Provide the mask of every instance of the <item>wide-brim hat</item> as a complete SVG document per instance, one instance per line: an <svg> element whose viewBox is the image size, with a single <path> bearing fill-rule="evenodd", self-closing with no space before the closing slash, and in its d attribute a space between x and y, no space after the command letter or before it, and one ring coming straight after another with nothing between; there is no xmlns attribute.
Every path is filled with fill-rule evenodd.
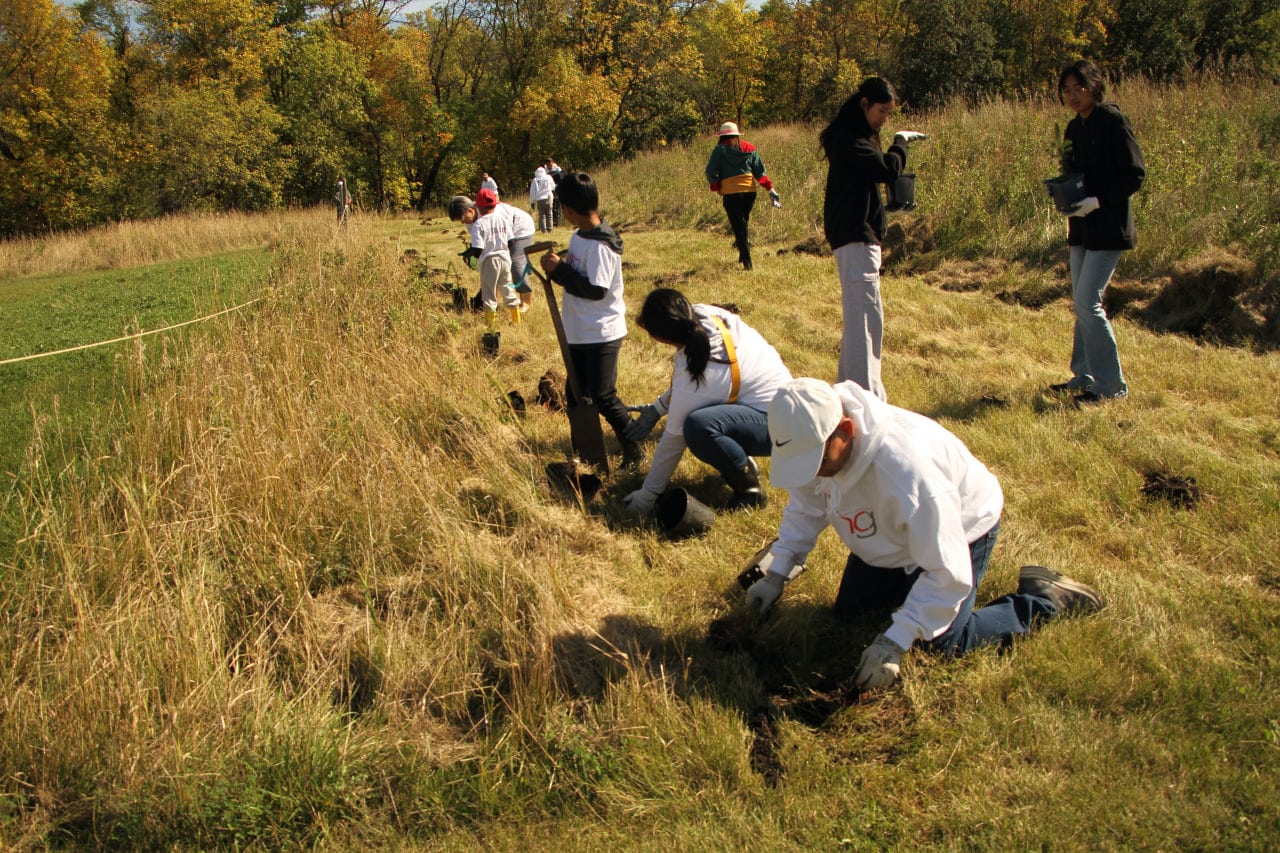
<svg viewBox="0 0 1280 853"><path fill-rule="evenodd" d="M718 131L718 136L722 137L733 136L740 136L741 134L738 125L733 122L725 122L720 127Z"/></svg>

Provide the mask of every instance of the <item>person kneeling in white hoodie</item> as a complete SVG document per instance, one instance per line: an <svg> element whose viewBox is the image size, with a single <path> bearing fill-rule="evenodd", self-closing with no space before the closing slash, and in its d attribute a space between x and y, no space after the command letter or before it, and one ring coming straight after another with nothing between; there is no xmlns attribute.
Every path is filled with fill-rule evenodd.
<svg viewBox="0 0 1280 853"><path fill-rule="evenodd" d="M780 596L786 583L799 575L820 533L830 524L851 551L834 607L842 619L893 609L891 625L863 652L854 681L860 689L888 688L898 679L902 657L917 641L932 651L957 656L983 644L1008 644L1014 636L1028 633L1041 621L1076 612L1096 612L1104 606L1095 590L1043 566L1022 566L1017 591L974 610L976 593L995 543L1004 500L998 480L957 437L928 417L886 404L851 380L833 386L818 379L800 378L778 391L768 409L768 431L773 442L770 481L790 493L776 541L758 564L764 575L747 589L748 603L764 614Z"/></svg>

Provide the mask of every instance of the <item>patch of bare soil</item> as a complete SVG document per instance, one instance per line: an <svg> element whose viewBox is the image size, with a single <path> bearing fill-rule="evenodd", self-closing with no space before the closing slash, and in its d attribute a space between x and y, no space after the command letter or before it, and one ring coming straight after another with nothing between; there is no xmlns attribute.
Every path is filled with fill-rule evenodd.
<svg viewBox="0 0 1280 853"><path fill-rule="evenodd" d="M1144 484L1141 488L1141 493L1149 499L1162 499L1179 508L1188 509L1194 508L1201 498L1200 488L1194 478L1175 475L1159 471L1148 471L1143 473Z"/></svg>
<svg viewBox="0 0 1280 853"><path fill-rule="evenodd" d="M774 788L785 773L779 756L780 748L780 740L773 717L768 711L758 711L748 720L753 737L750 753L750 763L753 771L762 776L765 787Z"/></svg>

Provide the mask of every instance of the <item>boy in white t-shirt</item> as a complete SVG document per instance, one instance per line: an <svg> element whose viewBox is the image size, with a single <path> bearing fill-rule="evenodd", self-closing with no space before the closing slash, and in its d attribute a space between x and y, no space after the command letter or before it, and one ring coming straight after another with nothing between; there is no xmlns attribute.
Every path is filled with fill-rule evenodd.
<svg viewBox="0 0 1280 853"><path fill-rule="evenodd" d="M480 190L474 203L464 196L454 197L449 204L450 217L467 225L471 234L471 246L463 255L476 259L481 282L481 302L490 326L495 325L499 298L501 298L513 322L520 322L520 299L511 285L511 260L509 246L512 236L512 218L495 211L499 207L496 194L489 190Z"/></svg>
<svg viewBox="0 0 1280 853"><path fill-rule="evenodd" d="M564 257L549 251L539 261L548 277L563 288L561 313L570 356L584 396L591 398L616 435L621 446L624 467L632 467L644 459L639 443L626 438L625 433L631 420L628 408L619 397L616 389L618 356L627 331L623 293L622 260L622 239L598 214L598 190L592 178L584 172L566 173L555 191L566 218L575 228ZM572 390L567 389L567 398L573 401Z"/></svg>

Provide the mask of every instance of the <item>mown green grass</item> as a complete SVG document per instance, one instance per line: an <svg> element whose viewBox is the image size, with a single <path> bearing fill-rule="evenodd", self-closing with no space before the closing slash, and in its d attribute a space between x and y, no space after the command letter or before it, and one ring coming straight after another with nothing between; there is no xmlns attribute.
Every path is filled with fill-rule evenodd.
<svg viewBox="0 0 1280 853"><path fill-rule="evenodd" d="M1007 651L984 650L954 662L910 654L900 688L854 702L834 700L879 624L838 624L829 613L844 553L827 533L769 621L746 628L733 575L778 525L784 493L759 512L720 516L708 537L673 545L618 506L643 473L618 473L587 507L555 493L543 469L569 452L565 418L533 407L520 419L503 402L513 388L532 401L539 376L560 361L541 295L521 326L504 325L498 358L481 356L481 320L450 309L450 269L471 290L477 278L456 265L458 226L439 220L359 220L341 237L319 228L282 240L272 259L272 286L252 309L180 339L163 360L125 351L113 369L130 392L106 433L86 427L65 455L78 463L27 468L9 498L22 527L0 591L0 838L13 847L440 849L1147 849L1272 849L1280 835L1273 795L1280 781L1280 568L1274 545L1280 538L1280 356L1157 334L1123 316L1115 324L1132 397L1105 408L1078 410L1042 390L1066 372L1072 315L1062 298L1034 309L892 273L886 277L885 379L892 402L939 418L1000 476L1007 500L1001 533L980 601L1009 591L1023 563L1051 564L1097 587L1109 605L1099 616L1055 623ZM833 377L840 318L833 260L792 252L812 203L784 190L788 219L762 209L754 274L740 272L714 199L704 220L672 226L644 202L655 171L620 168L603 176L605 217L625 222L627 301L632 316L652 286L678 286L696 301L732 303L780 349L794 373ZM627 402L651 401L669 379L671 351L634 328L622 352L620 389ZM1203 498L1189 510L1141 494L1144 471L1195 477ZM706 467L686 458L674 481L715 506L726 491ZM1000 247L1022 245L1022 219L991 238ZM972 146L990 148L1007 123L987 121ZM781 148L775 162L802 167L804 148ZM1056 219L1037 238L1047 247L1064 236ZM423 267L400 262L405 247L421 251Z"/></svg>
<svg viewBox="0 0 1280 853"><path fill-rule="evenodd" d="M125 269L13 278L0 283L0 361L69 348L181 323L226 308L255 293L270 263L269 251L255 249ZM8 493L23 463L37 425L55 420L64 455L75 457L78 436L96 427L109 432L108 414L122 391L123 376L116 366L122 352L137 346L156 354L189 331L189 327L162 335L0 366L0 471ZM0 535L0 547L12 541L7 535Z"/></svg>

